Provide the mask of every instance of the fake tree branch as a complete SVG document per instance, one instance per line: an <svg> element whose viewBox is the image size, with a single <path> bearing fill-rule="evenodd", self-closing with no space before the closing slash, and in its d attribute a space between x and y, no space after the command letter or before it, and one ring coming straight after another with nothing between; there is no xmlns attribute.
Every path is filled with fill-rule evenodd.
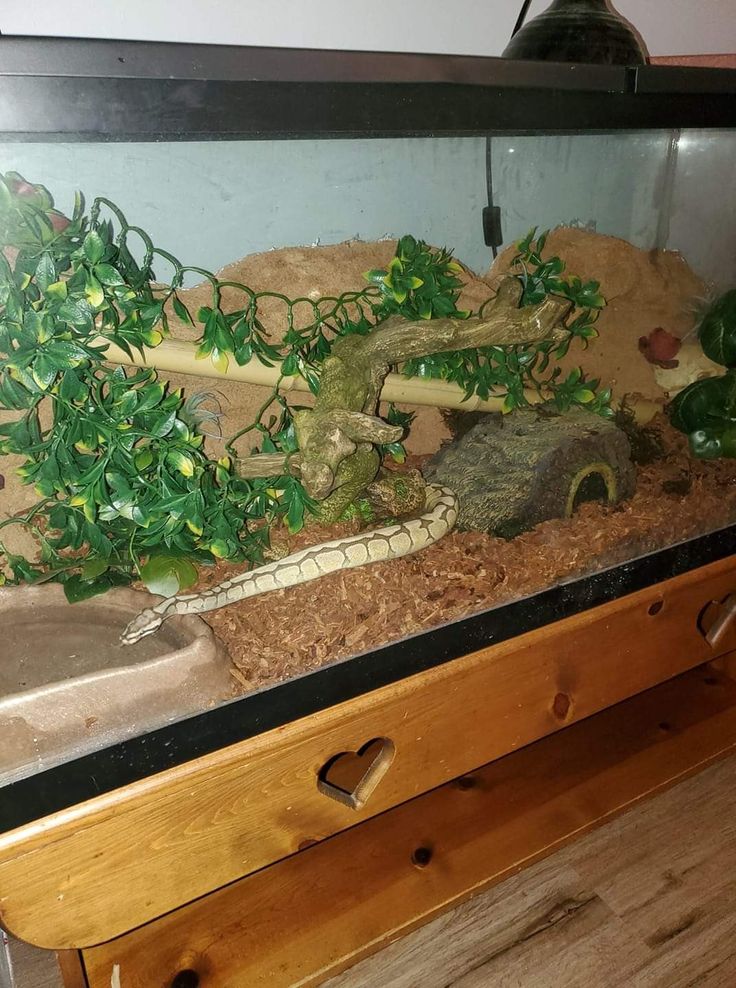
<svg viewBox="0 0 736 988"><path fill-rule="evenodd" d="M293 415L300 452L298 456L256 455L239 461L241 476L264 476L262 471L298 473L308 494L320 502L320 516L325 521L335 521L375 478L381 465L376 445L400 440L403 429L385 422L375 414L381 387L390 367L413 358L445 351L488 346L506 346L533 343L555 337L556 331L573 306L568 299L551 296L536 305L520 307L521 285L516 278L507 278L481 318L407 321L393 316L367 335L349 335L338 340L325 360L314 408L299 410Z"/></svg>
<svg viewBox="0 0 736 988"><path fill-rule="evenodd" d="M573 306L569 300L551 296L539 304L519 308L521 285L514 277L503 281L495 298L486 307L483 318L408 321L394 316L366 336L346 336L336 342L324 363L315 408L297 412L294 417L301 453L288 457L281 454L256 454L238 461L240 476L258 477L287 472L300 477L309 495L322 501L321 515L326 520L334 520L376 476L380 464L374 445L399 441L404 429L389 424L375 414L382 385L390 367L410 359L448 350L460 350L484 346L514 346L554 338L555 331Z"/></svg>

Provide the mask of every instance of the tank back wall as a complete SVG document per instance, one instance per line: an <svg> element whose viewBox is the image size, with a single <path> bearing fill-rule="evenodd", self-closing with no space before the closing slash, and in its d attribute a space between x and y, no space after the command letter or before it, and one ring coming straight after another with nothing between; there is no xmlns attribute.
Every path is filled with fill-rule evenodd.
<svg viewBox="0 0 736 988"><path fill-rule="evenodd" d="M130 222L144 227L157 245L170 249L185 263L215 270L248 254L291 245L333 244L352 239L373 240L398 237L409 231L433 244L452 244L459 259L478 273L487 270L492 257L482 238L481 212L486 200L485 154L483 138L186 142L158 143L1 143L2 170L15 170L28 177L54 175L54 195L61 211L71 211L77 189L89 196L104 195L119 204Z"/></svg>
<svg viewBox="0 0 736 988"><path fill-rule="evenodd" d="M451 244L458 259L477 274L486 273L493 257L482 236L481 213L486 200L485 140L481 138L130 143L0 143L0 158L5 168L29 176L54 173L54 195L61 211L71 211L76 190L111 197L132 221L147 230L156 244L174 250L183 262L215 270L245 255L291 245L334 244L353 239L368 241L399 237L408 231L436 245ZM721 201L736 197L736 132L691 129L563 135L505 135L493 137L492 154L495 201L501 208L504 243L512 243L534 226L575 225L625 239L640 247L686 251L690 265L700 275L725 289L736 252L736 230L720 222Z"/></svg>
<svg viewBox="0 0 736 988"><path fill-rule="evenodd" d="M641 248L675 250L684 253L692 269L717 290L725 291L733 283L736 254L736 229L720 220L722 203L736 198L736 131L692 128L563 135L498 135L493 138L492 153L495 199L501 210L505 242L514 241L535 225L542 229L573 225L624 239Z"/></svg>

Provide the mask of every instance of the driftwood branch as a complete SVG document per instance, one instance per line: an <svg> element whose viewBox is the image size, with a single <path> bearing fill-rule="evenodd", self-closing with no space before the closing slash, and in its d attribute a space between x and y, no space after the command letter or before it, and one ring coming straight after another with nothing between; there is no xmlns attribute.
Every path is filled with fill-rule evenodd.
<svg viewBox="0 0 736 988"><path fill-rule="evenodd" d="M520 307L521 283L511 276L501 283L496 297L486 305L482 318L409 321L392 317L367 336L351 335L337 340L322 367L319 392L313 409L299 410L293 418L300 451L298 459L269 454L251 457L239 462L242 477L266 476L298 470L307 492L322 503L322 518L327 521L336 520L376 477L381 461L375 445L399 440L402 430L381 420L376 414L380 389L391 365L439 352L489 346L505 346L535 343L555 337L561 324L573 305L566 299L549 297L537 305Z"/></svg>
<svg viewBox="0 0 736 988"><path fill-rule="evenodd" d="M519 345L539 342L552 336L554 331L572 308L572 303L565 299L551 296L538 305L518 308L522 285L514 278L503 280L496 296L486 307L482 318L425 320L412 322L393 317L367 336L342 338L332 349L337 356L344 350L349 350L353 358L391 365L410 359L448 350L459 350L492 345L496 346Z"/></svg>

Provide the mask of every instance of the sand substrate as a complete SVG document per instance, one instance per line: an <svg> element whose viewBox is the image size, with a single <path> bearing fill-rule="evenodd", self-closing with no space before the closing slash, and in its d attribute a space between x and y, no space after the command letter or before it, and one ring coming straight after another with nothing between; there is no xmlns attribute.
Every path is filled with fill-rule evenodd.
<svg viewBox="0 0 736 988"><path fill-rule="evenodd" d="M638 469L637 492L631 500L614 507L594 502L583 504L571 520L550 520L510 541L474 532L454 532L427 550L411 557L334 574L307 584L244 601L204 616L229 649L243 692L275 684L324 665L540 591L551 586L736 522L736 463L727 461L706 463L690 459L682 436L662 425L668 452L664 459ZM289 540L292 550L355 530L345 525L310 529ZM223 564L203 571L201 586L210 586L246 567Z"/></svg>

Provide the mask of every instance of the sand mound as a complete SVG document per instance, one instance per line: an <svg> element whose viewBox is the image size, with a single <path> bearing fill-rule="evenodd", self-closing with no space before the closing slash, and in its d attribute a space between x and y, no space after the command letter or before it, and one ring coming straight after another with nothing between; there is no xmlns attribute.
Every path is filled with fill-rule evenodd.
<svg viewBox="0 0 736 988"><path fill-rule="evenodd" d="M249 255L226 266L216 273L219 281L236 281L258 292L270 291L280 293L291 299L317 299L321 297L335 297L347 292L358 291L366 286L365 272L374 268L385 269L396 253L396 240L366 242L353 240L333 245L308 247L294 246ZM286 309L283 301L265 298L259 301L259 312L264 325L274 340L281 340L286 329ZM461 294L460 307L477 309L492 293L487 282L465 269L463 277L466 285ZM199 306L211 304L211 287L205 282L180 292L180 296L193 314ZM248 298L240 289L225 286L221 293L221 305L224 312L231 312L244 307ZM314 320L313 306L305 300L297 306L295 312L296 325L303 328ZM173 334L179 338L193 338L195 334L177 320L173 310L169 312Z"/></svg>
<svg viewBox="0 0 736 988"><path fill-rule="evenodd" d="M655 378L655 368L639 353L638 340L660 326L677 337L683 337L693 328L694 317L689 307L692 300L705 292L705 285L692 271L683 257L678 252L659 250L642 250L624 240L580 229L561 227L550 233L545 250L545 256L558 255L566 262L568 273L580 276L584 280L597 279L608 302L598 320L597 326L600 336L585 350L575 345L561 364L567 368L581 365L590 377L599 377L604 384L612 386L615 396L639 395L656 400L664 399L664 391ZM516 249L510 247L497 258L488 275L488 281L494 286L506 272Z"/></svg>

